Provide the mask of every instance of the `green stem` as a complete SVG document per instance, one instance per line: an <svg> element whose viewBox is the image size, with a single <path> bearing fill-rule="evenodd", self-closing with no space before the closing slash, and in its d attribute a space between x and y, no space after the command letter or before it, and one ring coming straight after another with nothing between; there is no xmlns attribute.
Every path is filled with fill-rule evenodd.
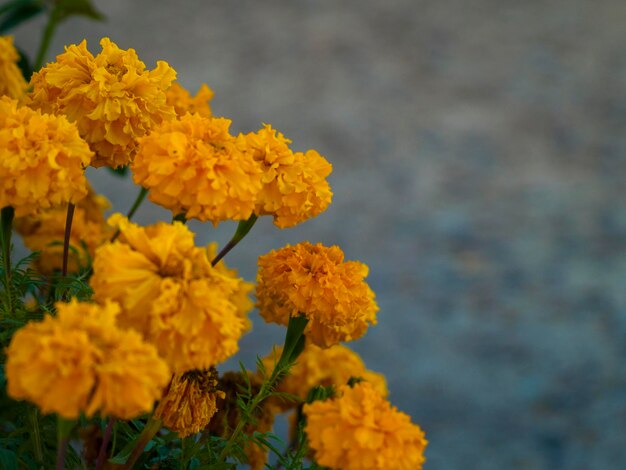
<svg viewBox="0 0 626 470"><path fill-rule="evenodd" d="M7 206L1 209L1 227L0 236L2 244L2 252L4 264L5 286L8 311L9 316L13 310L12 299L11 278L12 274L10 254L11 256L11 244L12 224L14 216L14 210L12 206Z"/></svg>
<svg viewBox="0 0 626 470"><path fill-rule="evenodd" d="M110 417L107 423L100 450L97 458L95 470L101 470L106 462L107 449L111 436L112 430L116 421L114 417Z"/></svg>
<svg viewBox="0 0 626 470"><path fill-rule="evenodd" d="M56 470L63 470L65 467L65 461L70 434L70 433L76 423L75 421L65 419L57 415L57 449Z"/></svg>
<svg viewBox="0 0 626 470"><path fill-rule="evenodd" d="M68 266L69 252L69 247L71 235L71 230L75 208L75 205L71 203L68 204L67 212L65 228L63 248L62 275L62 277L66 277L67 273Z"/></svg>
<svg viewBox="0 0 626 470"><path fill-rule="evenodd" d="M33 440L35 457L37 462L40 466L43 465L43 454L40 429L38 415L38 410L36 407L32 407L29 411L29 416L31 423L33 434L32 433Z"/></svg>
<svg viewBox="0 0 626 470"><path fill-rule="evenodd" d="M162 424L161 420L155 418L151 416L145 426L137 441L137 442L127 462L122 466L120 470L126 469L131 470L134 468L134 464L144 451L145 448L152 439L161 428Z"/></svg>
<svg viewBox="0 0 626 470"><path fill-rule="evenodd" d="M137 196L131 208L127 214L127 217L130 221L142 203L145 199L145 198L148 193L148 189L141 187L140 191ZM114 242L118 238L121 233L119 229L118 229L113 236L109 242Z"/></svg>
<svg viewBox="0 0 626 470"><path fill-rule="evenodd" d="M262 384L260 390L250 403L248 416L252 415L258 405L270 395L275 386L289 370L301 352L304 345L304 338L303 333L308 321L306 317L302 315L295 317L290 317L288 325L282 354L276 364L269 379ZM247 420L242 416L222 451L219 456L219 463L225 463L229 451L232 447L247 424Z"/></svg>
<svg viewBox="0 0 626 470"><path fill-rule="evenodd" d="M36 58L34 68L37 72L43 65L44 60L49 47L57 25L59 21L59 16L58 12L55 7L50 13L42 38Z"/></svg>
<svg viewBox="0 0 626 470"><path fill-rule="evenodd" d="M237 228L235 233L231 239L213 260L211 264L214 266L230 251L245 237L254 225L257 219L257 215L252 214L248 220L244 221L240 221Z"/></svg>
<svg viewBox="0 0 626 470"><path fill-rule="evenodd" d="M130 221L142 203L145 199L145 198L148 193L148 189L141 187L140 191L133 205L129 211L127 217Z"/></svg>

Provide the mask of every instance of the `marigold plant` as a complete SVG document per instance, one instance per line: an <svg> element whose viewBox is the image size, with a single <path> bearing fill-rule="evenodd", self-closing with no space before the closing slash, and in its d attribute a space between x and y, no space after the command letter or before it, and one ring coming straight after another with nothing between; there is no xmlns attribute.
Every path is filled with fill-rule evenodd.
<svg viewBox="0 0 626 470"><path fill-rule="evenodd" d="M256 284L244 281L223 259L247 236L260 216L271 216L276 227L285 230L324 212L333 198L328 179L333 166L315 150L293 151L289 140L267 123L255 132L230 133L231 119L215 117L210 104L214 92L203 83L195 96L174 81L177 73L163 60L149 71L133 49L123 50L107 37L100 41L102 52L93 56L85 41L70 46L44 67L47 49L58 22L74 14L101 16L88 0L46 2L32 6L50 12L32 77L26 56L17 67L18 55L10 37L0 37L0 234L0 352L0 421L9 437L1 437L0 465L9 468L84 468L88 470L172 468L303 468L310 460L310 468L370 469L421 468L426 441L422 430L388 403L385 376L367 369L358 355L339 343L361 338L377 321L378 305L367 281L368 267L359 261L345 261L341 248L305 242L280 248L259 257ZM254 289L258 312L265 321L285 325L284 340L266 359L257 358L256 369L241 363L239 372L216 370L238 352L243 334L254 330L250 294ZM130 168L134 182L142 187L126 216L116 212L105 220L108 202L90 188L85 177L86 166L108 166L122 179ZM196 246L189 219L216 224L225 221L238 222L231 239L223 245ZM130 221L146 197L172 212L172 219L143 226ZM292 408L292 429L287 444L273 432L275 414ZM23 2L10 2L0 10L0 20L23 18ZM14 260L13 228L32 252L23 259Z"/></svg>

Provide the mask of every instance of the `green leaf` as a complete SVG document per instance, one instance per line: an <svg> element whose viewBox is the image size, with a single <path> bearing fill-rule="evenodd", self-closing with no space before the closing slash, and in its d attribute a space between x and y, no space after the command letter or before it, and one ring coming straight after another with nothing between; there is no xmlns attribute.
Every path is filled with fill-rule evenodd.
<svg viewBox="0 0 626 470"><path fill-rule="evenodd" d="M29 1L17 2L13 2L13 4L9 6L7 10L2 11L2 20L0 20L0 34L4 34L24 22L33 18L44 11L46 9L41 2L37 0L27 0Z"/></svg>
<svg viewBox="0 0 626 470"><path fill-rule="evenodd" d="M18 463L17 457L14 451L8 449L4 449L0 448L0 468L7 469L15 469L19 468Z"/></svg>
<svg viewBox="0 0 626 470"><path fill-rule="evenodd" d="M101 21L105 19L104 15L97 10L96 10L89 0L57 0L55 7L59 20L63 20L71 16L84 16L94 20Z"/></svg>

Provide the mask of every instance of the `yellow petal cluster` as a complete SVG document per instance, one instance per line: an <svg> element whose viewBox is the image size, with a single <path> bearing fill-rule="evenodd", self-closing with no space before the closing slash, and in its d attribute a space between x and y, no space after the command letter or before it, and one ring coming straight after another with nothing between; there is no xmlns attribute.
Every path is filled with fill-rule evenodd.
<svg viewBox="0 0 626 470"><path fill-rule="evenodd" d="M165 426L172 431L177 432L181 438L197 433L206 427L217 410L215 400L219 397L223 398L224 393L217 390L217 371L214 367L206 370L194 370L174 375L170 383L154 413L154 417L161 420Z"/></svg>
<svg viewBox="0 0 626 470"><path fill-rule="evenodd" d="M170 377L168 368L153 346L144 342L137 332L120 330L114 321L120 309L114 302L101 305L73 301L69 304L57 303L57 317L46 316L42 322L31 322L15 333L7 350L6 371L9 395L16 399L26 399L38 405L43 413L57 413L67 419L75 419L82 413L90 416L97 412L104 416L110 415L123 419L130 419L152 410L153 404L160 396Z"/></svg>
<svg viewBox="0 0 626 470"><path fill-rule="evenodd" d="M326 178L332 171L332 165L315 150L310 150L305 153L292 151L288 145L291 141L279 133L268 124L257 132L239 136L239 142L261 167L263 187L257 198L255 209L256 215L272 215L276 226L280 228L292 227L323 212L331 202L332 193Z"/></svg>
<svg viewBox="0 0 626 470"><path fill-rule="evenodd" d="M62 264L63 248L62 244L64 239L67 211L67 206L60 206L43 211L39 214L15 219L14 224L15 229L22 236L25 246L34 251L39 251L40 253L34 264L35 269L42 274L49 275L55 271L61 269ZM73 217L70 238L70 244L72 248L69 253L68 266L68 272L77 272L88 265L95 253L95 249L113 236L112 230L106 223L104 217L104 211L110 207L110 202L103 196L97 194L88 186L88 195L76 205Z"/></svg>
<svg viewBox="0 0 626 470"><path fill-rule="evenodd" d="M167 224L162 222L146 227L140 227L119 214L115 214L108 219L111 225L119 227L121 234L115 242L103 245L97 249L93 264L94 273L90 281L96 300L112 299L120 303L122 311L118 319L121 326L137 330L156 347L174 371L179 373L194 369L205 369L225 360L238 350L238 341L244 330L244 316L235 300L244 286L242 281L211 266L207 250L194 246L194 234L182 223Z"/></svg>
<svg viewBox="0 0 626 470"><path fill-rule="evenodd" d="M230 120L222 118L205 118L198 114L187 114L175 121L165 122L141 141L141 146L132 166L134 182L150 189L149 199L177 214L183 213L187 219L195 218L204 221L211 221L215 224L224 220L247 220L253 213L256 197L261 187L259 168L251 156L239 150L236 144L236 138L229 133Z"/></svg>
<svg viewBox="0 0 626 470"><path fill-rule="evenodd" d="M311 404L305 404L303 410L307 420L305 431L316 462L320 465L333 469L350 470L372 469L389 470L420 470L425 460L424 453L427 442L420 427L412 423L409 416L399 411L394 407L367 382L361 382L352 387L342 386L338 397L322 401L316 401Z"/></svg>
<svg viewBox="0 0 626 470"><path fill-rule="evenodd" d="M369 271L365 264L354 261L344 262L344 254L338 246L327 247L304 242L294 246L288 246L259 257L256 294L259 313L266 321L287 325L290 317L302 314L310 319L304 333L312 342L321 347L326 348L341 342L357 339L364 335L369 325L376 323L376 314L378 309L373 292L364 280Z"/></svg>
<svg viewBox="0 0 626 470"><path fill-rule="evenodd" d="M0 207L11 206L15 209L15 216L19 217L34 214L42 210L70 202L77 203L87 194L86 180L84 176L84 169L88 164L93 154L85 141L81 139L75 125L70 123L62 116L46 115L26 107L18 107L17 101L3 96L0 100L0 189Z"/></svg>
<svg viewBox="0 0 626 470"><path fill-rule="evenodd" d="M311 389L316 386L339 386L347 384L351 377L361 378L369 382L383 396L387 396L388 392L386 380L383 374L368 370L359 355L344 345L339 344L326 349L321 348L311 343L307 343L303 351L298 357L296 362L291 368L288 375L278 384L277 391L294 395L304 400ZM273 353L263 358L263 363L267 371L272 371L274 366L280 355L282 349L276 348ZM277 405L282 411L297 406L293 401L275 400Z"/></svg>
<svg viewBox="0 0 626 470"><path fill-rule="evenodd" d="M163 121L175 117L174 107L166 103L166 93L177 74L165 61L158 61L155 70L148 70L133 49L122 50L107 37L99 41L103 51L94 57L88 50L86 40L77 45L66 46L65 52L57 56L56 61L45 66L31 78L32 91L29 95L30 105L49 113L66 115L69 120L77 124L80 134L90 145L96 154L91 164L96 167L104 166L117 167L130 164L136 152L137 140Z"/></svg>
<svg viewBox="0 0 626 470"><path fill-rule="evenodd" d="M13 44L13 36L0 36L0 95L5 95L15 99L21 99L26 92L27 84L20 69L17 64L20 58L19 54Z"/></svg>
<svg viewBox="0 0 626 470"><path fill-rule="evenodd" d="M205 117L212 117L212 112L209 102L213 99L214 93L206 84L202 84L196 95L192 97L190 93L176 82L166 91L167 104L173 106L177 116L181 117L187 113L196 114Z"/></svg>

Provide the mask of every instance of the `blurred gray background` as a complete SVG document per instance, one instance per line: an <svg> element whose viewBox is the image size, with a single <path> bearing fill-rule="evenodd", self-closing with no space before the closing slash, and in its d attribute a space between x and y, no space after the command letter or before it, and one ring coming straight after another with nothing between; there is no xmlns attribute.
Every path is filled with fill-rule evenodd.
<svg viewBox="0 0 626 470"><path fill-rule="evenodd" d="M63 45L87 39L90 50L97 54L99 37L108 36L122 48L134 48L149 68L164 59L177 70L180 83L194 91L205 81L214 90L213 113L233 119L233 131L254 131L266 121L292 139L295 150L318 149L335 167L330 180L336 197L326 213L296 228L280 231L264 219L226 260L249 280L254 280L257 256L271 249L305 240L341 245L348 257L370 265L369 281L380 304L379 324L353 345L371 369L386 373L393 403L423 427L429 440L427 469L626 469L626 199L626 3L622 0L517 1L503 0L380 1L370 0L316 1L102 0L94 3L109 18L105 24L74 18L60 27L48 57L61 53ZM95 188L110 198L116 210L127 211L137 193L131 182L99 170L89 172ZM254 314L255 330L242 341L240 358L252 367L255 354L263 355L283 336L283 329L266 325ZM199 242L227 241L235 225L192 224ZM43 23L38 20L16 31L16 43L34 55ZM146 204L136 219L143 223L169 219L170 214Z"/></svg>

